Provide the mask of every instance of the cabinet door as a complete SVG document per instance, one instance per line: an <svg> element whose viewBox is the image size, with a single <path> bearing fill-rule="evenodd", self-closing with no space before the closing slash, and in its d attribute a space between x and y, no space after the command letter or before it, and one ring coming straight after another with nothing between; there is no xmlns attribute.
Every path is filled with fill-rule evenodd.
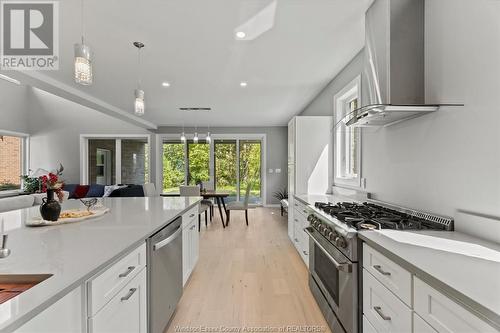
<svg viewBox="0 0 500 333"><path fill-rule="evenodd" d="M414 293L415 297L414 304L414 311L435 329L439 332L459 333L486 332L498 332L498 331L457 303L431 287L421 280L416 277L414 279Z"/></svg>
<svg viewBox="0 0 500 333"><path fill-rule="evenodd" d="M194 268L195 267L199 257L199 234L196 221L193 221L193 225L191 230L190 247L191 252L190 253L190 259L191 273Z"/></svg>
<svg viewBox="0 0 500 333"><path fill-rule="evenodd" d="M413 332L416 333L437 333L437 331L435 330L419 316L415 313L413 313Z"/></svg>
<svg viewBox="0 0 500 333"><path fill-rule="evenodd" d="M44 333L81 333L82 331L83 316L82 311L82 287L78 287L53 304L15 331L17 333L31 333L35 332Z"/></svg>
<svg viewBox="0 0 500 333"><path fill-rule="evenodd" d="M107 304L93 317L89 319L89 329L91 333L132 332L147 333L147 316L146 308L147 306L146 269L144 269L135 277Z"/></svg>
<svg viewBox="0 0 500 333"><path fill-rule="evenodd" d="M294 203L293 195L289 195L288 220L288 235L293 244L295 244L295 234L294 215L294 211L293 207Z"/></svg>
<svg viewBox="0 0 500 333"><path fill-rule="evenodd" d="M294 164L295 162L295 139L296 141L295 134L296 118L294 117L288 124L288 163L290 164Z"/></svg>
<svg viewBox="0 0 500 333"><path fill-rule="evenodd" d="M191 232L190 228L192 223L188 223L184 228L182 231L182 256L183 278L183 286L185 285L189 276L190 272L190 251L191 253L190 244Z"/></svg>

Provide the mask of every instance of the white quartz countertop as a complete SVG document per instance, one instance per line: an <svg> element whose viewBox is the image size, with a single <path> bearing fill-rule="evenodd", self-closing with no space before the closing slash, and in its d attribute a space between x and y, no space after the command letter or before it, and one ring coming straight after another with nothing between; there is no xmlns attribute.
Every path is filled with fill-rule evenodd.
<svg viewBox="0 0 500 333"><path fill-rule="evenodd" d="M359 237L434 287L463 304L484 318L494 322L500 328L500 244L492 243L459 232L431 231L419 231L377 230L375 231L363 231L359 233Z"/></svg>
<svg viewBox="0 0 500 333"><path fill-rule="evenodd" d="M34 207L0 214L0 220L4 220L5 232L9 234L8 247L12 251L10 256L0 260L0 274L54 274L51 277L12 299L0 305L0 332L12 331L69 292L125 252L132 249L142 243L150 236L177 217L198 203L201 198L195 197L141 197L139 198L104 198L102 202L104 206L110 208L110 212L101 217L72 224L33 228L23 226L27 216L39 215L38 207ZM69 200L63 204L63 209L83 207L79 201Z"/></svg>
<svg viewBox="0 0 500 333"><path fill-rule="evenodd" d="M316 202L327 202L325 203L331 202L333 203L339 201L339 197L332 194L302 194L300 195L295 195L295 197L306 204L312 205Z"/></svg>

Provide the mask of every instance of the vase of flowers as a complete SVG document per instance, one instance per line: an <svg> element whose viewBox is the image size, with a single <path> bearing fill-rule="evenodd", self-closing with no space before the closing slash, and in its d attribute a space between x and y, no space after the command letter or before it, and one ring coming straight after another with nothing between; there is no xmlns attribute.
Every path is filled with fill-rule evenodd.
<svg viewBox="0 0 500 333"><path fill-rule="evenodd" d="M48 196L42 199L42 203L40 207L40 212L43 219L49 221L57 221L59 217L61 211L61 207L60 202L62 202L63 196L63 190L62 192L63 182L59 179L64 169L61 164L59 169L54 173L49 173L48 175L44 175L40 177L41 188L42 192L46 192ZM59 200L55 200L54 195L57 195L58 199Z"/></svg>

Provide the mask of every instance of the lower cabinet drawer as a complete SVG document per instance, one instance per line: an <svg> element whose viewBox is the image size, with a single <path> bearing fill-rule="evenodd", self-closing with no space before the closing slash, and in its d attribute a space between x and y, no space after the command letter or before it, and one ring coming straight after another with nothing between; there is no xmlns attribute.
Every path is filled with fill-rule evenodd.
<svg viewBox="0 0 500 333"><path fill-rule="evenodd" d="M88 307L88 311L90 316L94 315L98 311L126 285L139 271L146 266L146 244L143 244L113 264L104 271L100 273L90 281L87 283L89 300Z"/></svg>
<svg viewBox="0 0 500 333"><path fill-rule="evenodd" d="M412 332L412 310L409 308L399 299L376 279L365 269L363 269L363 313L376 330L378 332Z"/></svg>
<svg viewBox="0 0 500 333"><path fill-rule="evenodd" d="M366 316L363 315L363 333L379 333L376 330L366 317Z"/></svg>
<svg viewBox="0 0 500 333"><path fill-rule="evenodd" d="M438 332L468 333L477 332L499 332L475 315L454 301L450 299L421 280L415 277L414 280L414 310L420 316Z"/></svg>
<svg viewBox="0 0 500 333"><path fill-rule="evenodd" d="M413 321L414 333L437 333L437 331L433 328L418 315L414 312L413 315Z"/></svg>
<svg viewBox="0 0 500 333"><path fill-rule="evenodd" d="M136 276L121 290L94 316L89 319L89 332L92 333L132 332L137 333L147 333L147 299L146 270L145 268Z"/></svg>

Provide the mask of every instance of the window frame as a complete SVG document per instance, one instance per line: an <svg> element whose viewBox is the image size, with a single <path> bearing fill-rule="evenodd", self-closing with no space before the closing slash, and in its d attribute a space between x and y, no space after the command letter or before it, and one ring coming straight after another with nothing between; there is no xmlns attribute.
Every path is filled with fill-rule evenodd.
<svg viewBox="0 0 500 333"><path fill-rule="evenodd" d="M21 151L20 168L19 173L20 171L20 176L27 175L29 172L29 158L30 154L29 151L30 135L26 133L6 130L0 130L0 136L6 136L17 137L21 139ZM24 190L24 183L21 178L20 189L10 190L6 190L0 191L0 197L5 196L12 194L16 194Z"/></svg>
<svg viewBox="0 0 500 333"><path fill-rule="evenodd" d="M154 149L151 144L152 140L151 135L147 134L80 134L80 184L85 185L89 185L89 163L88 156L89 140L96 139L111 140L115 140L116 149L115 154L115 184L121 184L121 142L123 140L146 139L149 149L148 174L149 176L148 183L153 182L152 166Z"/></svg>
<svg viewBox="0 0 500 333"><path fill-rule="evenodd" d="M338 172L339 168L342 168L338 157L339 153L338 151L339 147L337 146L340 127L336 125L345 117L346 109L354 99L358 99L358 108L360 107L362 99L361 80L361 75L359 75L333 96L333 117L335 125L333 135L333 161L334 185L349 186L347 187L361 188L362 170L362 132L360 127L358 132L357 145L357 150L358 172L356 177L340 177ZM344 141L341 154L346 154L348 142Z"/></svg>

